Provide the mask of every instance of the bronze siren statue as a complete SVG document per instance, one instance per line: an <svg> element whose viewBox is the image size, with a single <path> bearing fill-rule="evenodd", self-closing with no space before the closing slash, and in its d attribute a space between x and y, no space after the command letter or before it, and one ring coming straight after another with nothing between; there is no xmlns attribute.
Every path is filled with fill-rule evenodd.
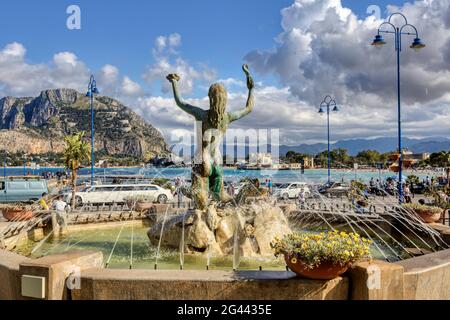
<svg viewBox="0 0 450 320"><path fill-rule="evenodd" d="M247 115L252 111L254 103L253 95L254 83L253 79L249 71L248 65L243 65L243 70L247 77L248 97L245 108L236 112L226 112L227 100L227 92L225 88L222 84L213 84L209 90L210 109L206 110L193 106L185 102L181 97L178 88L178 83L181 79L179 75L175 74L168 75L167 78L172 84L175 100L178 107L194 117L197 121L202 123L202 141L199 150L201 159L193 165L192 180L192 196L197 208L203 211L207 207L210 192L216 201L225 201L229 199L224 190L222 162L223 162L220 146L227 129L231 123L242 118Z"/></svg>

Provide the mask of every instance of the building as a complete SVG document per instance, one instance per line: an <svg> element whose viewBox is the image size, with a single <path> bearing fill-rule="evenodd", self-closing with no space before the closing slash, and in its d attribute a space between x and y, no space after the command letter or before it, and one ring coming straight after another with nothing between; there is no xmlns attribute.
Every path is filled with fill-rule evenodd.
<svg viewBox="0 0 450 320"><path fill-rule="evenodd" d="M430 153L421 153L417 154L414 154L412 155L413 159L420 162L421 161L425 161L429 159L430 159Z"/></svg>
<svg viewBox="0 0 450 320"><path fill-rule="evenodd" d="M303 161L305 169L314 169L315 165L314 164L314 158L312 157L306 157L302 159L304 160Z"/></svg>
<svg viewBox="0 0 450 320"><path fill-rule="evenodd" d="M272 167L273 163L272 156L270 153L251 153L249 156L249 166L264 167Z"/></svg>
<svg viewBox="0 0 450 320"><path fill-rule="evenodd" d="M314 158L306 157L304 158L303 159L303 163L293 163L289 164L289 168L293 170L301 170L303 166L304 169L314 169Z"/></svg>

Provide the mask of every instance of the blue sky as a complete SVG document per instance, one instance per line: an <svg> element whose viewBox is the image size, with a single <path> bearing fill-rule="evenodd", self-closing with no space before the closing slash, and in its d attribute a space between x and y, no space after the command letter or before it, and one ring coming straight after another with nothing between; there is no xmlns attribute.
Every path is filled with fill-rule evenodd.
<svg viewBox="0 0 450 320"><path fill-rule="evenodd" d="M28 50L27 57L35 63L49 61L55 52L64 51L73 52L95 70L107 63L117 66L124 72L136 79L140 78L143 66L151 63L152 59L151 51L155 38L161 35L167 35L177 32L183 36L182 54L188 61L200 61L220 69L225 76L235 75L236 63L240 64L244 55L254 48L270 46L273 38L281 31L279 11L291 2L287 0L267 1L254 0L240 1L193 0L149 1L136 0L120 1L95 0L91 1L2 1L3 18L0 22L0 28L9 32L0 32L0 42L4 44L16 41L22 43ZM67 17L66 9L69 4L78 4L82 11L82 29L78 31L67 29L65 25Z"/></svg>
<svg viewBox="0 0 450 320"><path fill-rule="evenodd" d="M166 135L192 133L192 119L175 109L165 76L176 71L182 75L181 87L183 95L191 103L207 109L208 102L205 98L209 85L214 81L221 81L228 87L230 109L242 108L247 95L241 63L249 63L257 83L256 104L253 114L234 125L243 128L280 129L284 144L294 144L324 141L324 120L317 117L317 106L325 95L333 94L341 106L342 112L332 117L333 139L366 138L396 135L395 56L392 41L380 51L374 50L370 43L380 23L387 17L387 5L396 5L418 29L427 46L419 55L406 48L402 52L402 90L404 133L409 137L449 136L450 96L447 91L450 86L450 15L449 0L404 1L400 0L192 0L113 0L34 0L1 1L0 35L0 96L35 96L45 89L67 87L85 91L90 73L96 74L98 85L103 94L114 97L132 108ZM68 5L78 5L81 9L81 30L67 30ZM381 12L380 20L366 14L369 5L379 5Z"/></svg>
<svg viewBox="0 0 450 320"><path fill-rule="evenodd" d="M97 70L106 64L112 64L136 81L140 82L144 67L152 63L153 58L151 52L156 37L176 33L182 36L182 56L191 63L200 62L216 69L222 78L241 77L241 70L235 67L240 64L247 53L256 48L269 48L273 46L273 39L281 32L280 17L280 10L292 4L292 0L229 0L225 1L211 0L189 0L153 1L134 0L120 1L98 0L91 1L59 0L49 0L33 1L16 0L14 1L2 1L1 9L4 14L0 20L0 43L2 47L8 43L18 42L24 45L27 50L27 60L32 63L43 63L49 61L56 52L66 51L73 52L93 70ZM343 0L343 4L351 8L361 17L365 16L368 5L377 3L384 11L386 4L400 4L406 1ZM81 7L82 30L67 30L66 25L66 8L73 3Z"/></svg>

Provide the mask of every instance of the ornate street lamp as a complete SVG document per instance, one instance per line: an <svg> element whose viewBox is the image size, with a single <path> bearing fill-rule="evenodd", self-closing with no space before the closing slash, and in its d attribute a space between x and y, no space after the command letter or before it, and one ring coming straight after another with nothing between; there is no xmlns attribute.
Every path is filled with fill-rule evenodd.
<svg viewBox="0 0 450 320"><path fill-rule="evenodd" d="M331 158L330 137L330 109L334 112L338 112L339 110L335 100L328 95L324 99L321 103L320 105L319 114L323 115L325 112L327 115L327 129L328 151L328 183L332 182L331 181Z"/></svg>
<svg viewBox="0 0 450 320"><path fill-rule="evenodd" d="M401 123L401 95L400 72L400 53L402 49L402 36L415 36L413 42L410 46L411 49L418 51L426 46L419 37L418 32L416 27L408 23L407 18L402 13L396 12L389 17L388 21L384 22L379 26L377 34L371 45L379 48L386 44L386 42L381 34L394 34L395 38L395 50L397 54L397 89L398 111L398 149L400 154L399 163L399 182L398 186L399 202L403 204L403 182L402 178L403 164L402 136ZM403 17L404 23L401 25L396 25L391 22L393 17L398 16ZM386 30L385 26L393 30Z"/></svg>
<svg viewBox="0 0 450 320"><path fill-rule="evenodd" d="M91 75L86 96L90 98L91 121L91 186L95 185L94 184L95 176L95 145L94 147L95 139L95 125L94 121L95 117L94 108L94 98L95 94L99 94L99 91L96 84L96 81L93 75Z"/></svg>

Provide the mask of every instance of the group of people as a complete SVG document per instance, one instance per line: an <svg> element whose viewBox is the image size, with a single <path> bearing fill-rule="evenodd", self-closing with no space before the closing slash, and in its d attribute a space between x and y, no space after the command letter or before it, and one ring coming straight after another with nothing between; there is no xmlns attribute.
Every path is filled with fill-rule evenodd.
<svg viewBox="0 0 450 320"><path fill-rule="evenodd" d="M70 210L70 205L69 205L64 201L64 197L61 195L55 198L55 200L51 201L51 199L48 199L48 194L44 193L39 201L40 209L44 211L49 211L50 209L54 210L58 212L66 212Z"/></svg>
<svg viewBox="0 0 450 320"><path fill-rule="evenodd" d="M273 194L273 181L269 179L266 179L265 182L264 186L268 189L270 194Z"/></svg>
<svg viewBox="0 0 450 320"><path fill-rule="evenodd" d="M56 221L55 222L61 227L66 227L67 214L70 209L70 205L65 202L63 196L61 195L55 198L54 200L48 199L48 194L44 193L41 198L39 202L40 209L44 211L50 211L51 208L54 212L54 216L52 215L53 220L53 216Z"/></svg>
<svg viewBox="0 0 450 320"><path fill-rule="evenodd" d="M53 179L57 179L58 183L59 182L68 178L70 176L66 173L68 172L60 171L56 172L44 171L45 172L41 172L41 176L45 179L48 180Z"/></svg>

